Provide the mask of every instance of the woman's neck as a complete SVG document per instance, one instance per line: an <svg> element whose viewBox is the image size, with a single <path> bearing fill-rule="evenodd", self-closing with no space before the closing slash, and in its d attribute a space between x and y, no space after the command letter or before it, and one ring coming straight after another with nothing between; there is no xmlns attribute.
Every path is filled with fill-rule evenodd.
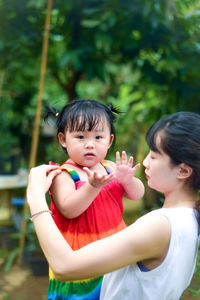
<svg viewBox="0 0 200 300"><path fill-rule="evenodd" d="M197 193L194 192L181 190L182 191L178 191L165 195L165 200L163 206L164 208L177 207L186 207L195 208L196 202L198 201L198 197Z"/></svg>

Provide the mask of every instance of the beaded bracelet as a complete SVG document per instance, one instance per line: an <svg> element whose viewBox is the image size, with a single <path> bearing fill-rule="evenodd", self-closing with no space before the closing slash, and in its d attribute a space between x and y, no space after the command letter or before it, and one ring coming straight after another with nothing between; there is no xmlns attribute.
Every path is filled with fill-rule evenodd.
<svg viewBox="0 0 200 300"><path fill-rule="evenodd" d="M40 211L31 215L29 219L31 220L29 221L34 221L35 218L44 213L50 213L50 214L53 218L53 214L52 211L48 210L42 210L44 211Z"/></svg>

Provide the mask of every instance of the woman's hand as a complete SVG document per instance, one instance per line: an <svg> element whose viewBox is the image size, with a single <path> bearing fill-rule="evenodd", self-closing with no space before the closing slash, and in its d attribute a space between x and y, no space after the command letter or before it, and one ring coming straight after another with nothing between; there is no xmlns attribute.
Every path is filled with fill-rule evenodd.
<svg viewBox="0 0 200 300"><path fill-rule="evenodd" d="M51 185L54 177L61 173L61 170L55 165L41 165L31 169L29 174L27 190L27 195L29 195L31 193L36 194L40 193L44 195L47 192Z"/></svg>

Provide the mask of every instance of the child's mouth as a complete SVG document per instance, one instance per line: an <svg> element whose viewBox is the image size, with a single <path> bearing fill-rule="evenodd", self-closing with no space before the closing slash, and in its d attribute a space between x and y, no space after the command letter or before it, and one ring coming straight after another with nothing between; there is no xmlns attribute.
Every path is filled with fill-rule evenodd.
<svg viewBox="0 0 200 300"><path fill-rule="evenodd" d="M93 157L96 156L92 153L87 153L86 152L85 157Z"/></svg>

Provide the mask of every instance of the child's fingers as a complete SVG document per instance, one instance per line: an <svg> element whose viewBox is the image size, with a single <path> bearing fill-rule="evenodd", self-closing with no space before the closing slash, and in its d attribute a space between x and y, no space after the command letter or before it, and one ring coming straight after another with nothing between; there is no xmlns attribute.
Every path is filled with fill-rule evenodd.
<svg viewBox="0 0 200 300"><path fill-rule="evenodd" d="M121 164L121 160L119 151L117 151L116 154L116 165L117 165Z"/></svg>
<svg viewBox="0 0 200 300"><path fill-rule="evenodd" d="M125 151L122 151L122 164L127 164L127 156Z"/></svg>
<svg viewBox="0 0 200 300"><path fill-rule="evenodd" d="M109 174L108 176L107 174L107 179L109 182L113 180L114 178L115 180L115 175L113 174Z"/></svg>
<svg viewBox="0 0 200 300"><path fill-rule="evenodd" d="M134 160L133 156L130 156L128 163L128 166L131 167L133 166L133 162Z"/></svg>
<svg viewBox="0 0 200 300"><path fill-rule="evenodd" d="M120 154L118 150L116 153L116 165L125 164L127 164L127 158L126 151L122 151L122 157L121 159Z"/></svg>
<svg viewBox="0 0 200 300"><path fill-rule="evenodd" d="M140 163L138 163L138 164L134 166L133 171L134 169L134 174L140 167Z"/></svg>
<svg viewBox="0 0 200 300"><path fill-rule="evenodd" d="M95 171L94 172L94 179L98 180L104 178L104 175L101 174Z"/></svg>
<svg viewBox="0 0 200 300"><path fill-rule="evenodd" d="M110 182L114 179L114 175L112 174L105 174L107 175L103 174L103 175L96 172L94 172L94 179L100 183L104 185L109 183Z"/></svg>
<svg viewBox="0 0 200 300"><path fill-rule="evenodd" d="M101 180L103 185L107 185L108 184L112 181L113 181L114 177L115 178L113 174L108 174L110 175L104 175Z"/></svg>
<svg viewBox="0 0 200 300"><path fill-rule="evenodd" d="M90 168L84 167L83 166L83 170L87 173L86 174L89 176L87 177L92 176L93 172L90 170L88 169Z"/></svg>

